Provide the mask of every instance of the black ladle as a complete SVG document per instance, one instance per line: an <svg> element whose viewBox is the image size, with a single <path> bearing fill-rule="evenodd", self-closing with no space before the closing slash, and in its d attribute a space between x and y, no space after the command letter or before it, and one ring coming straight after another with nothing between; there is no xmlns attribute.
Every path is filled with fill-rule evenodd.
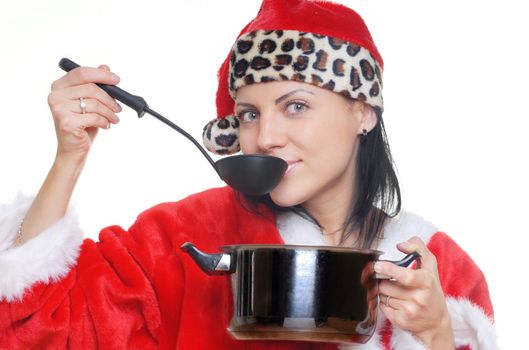
<svg viewBox="0 0 529 350"><path fill-rule="evenodd" d="M158 113L149 108L146 102L142 97L133 95L114 85L100 84L96 84L111 96L133 109L138 113L139 119L146 113L150 114L185 136L197 147L210 163L216 171L220 178L231 187L246 194L253 195L263 195L268 193L276 187L282 178L287 168L287 163L280 158L271 156L261 155L239 155L223 158L215 162L213 160L204 149L192 136L175 124ZM80 66L67 58L62 58L59 63L59 67L67 72Z"/></svg>

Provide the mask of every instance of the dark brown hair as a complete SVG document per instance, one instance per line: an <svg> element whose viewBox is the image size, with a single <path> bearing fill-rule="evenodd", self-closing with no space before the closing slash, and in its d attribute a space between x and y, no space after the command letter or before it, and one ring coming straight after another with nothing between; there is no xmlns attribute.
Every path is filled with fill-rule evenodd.
<svg viewBox="0 0 529 350"><path fill-rule="evenodd" d="M356 247L371 248L374 240L381 237L383 227L388 217L397 216L401 209L401 197L400 188L380 111L375 109L377 120L376 126L366 136L362 135L356 163L357 195L352 204L352 210L343 226L342 244L349 237L354 230L358 230L359 234L356 238ZM301 205L289 207L280 207L273 202L269 195L259 196L241 195L245 198L243 202L240 193L239 198L241 203L245 202L249 204L244 206L249 210L258 214L257 208L259 204L264 204L272 210L277 211L291 211L313 222L320 227L322 227L313 216Z"/></svg>

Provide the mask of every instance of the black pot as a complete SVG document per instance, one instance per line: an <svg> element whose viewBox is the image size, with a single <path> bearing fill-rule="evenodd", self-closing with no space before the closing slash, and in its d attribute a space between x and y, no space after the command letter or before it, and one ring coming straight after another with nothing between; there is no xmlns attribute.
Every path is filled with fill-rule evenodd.
<svg viewBox="0 0 529 350"><path fill-rule="evenodd" d="M384 252L374 250L316 246L276 245L235 245L220 247L225 253L207 254L200 251L191 243L185 243L182 247L207 274L226 274L233 273L234 314L228 330L236 339L252 339L318 341L344 343L366 343L375 332L378 301L378 276L375 276L373 265ZM420 255L413 252L400 261L392 263L406 267Z"/></svg>

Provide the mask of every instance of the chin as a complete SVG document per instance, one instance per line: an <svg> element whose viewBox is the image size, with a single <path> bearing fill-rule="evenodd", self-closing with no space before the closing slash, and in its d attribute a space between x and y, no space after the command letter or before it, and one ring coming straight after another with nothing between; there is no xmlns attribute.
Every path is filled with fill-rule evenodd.
<svg viewBox="0 0 529 350"><path fill-rule="evenodd" d="M289 207L301 204L306 201L302 193L299 189L292 188L281 183L270 193L270 197L275 204L282 207Z"/></svg>

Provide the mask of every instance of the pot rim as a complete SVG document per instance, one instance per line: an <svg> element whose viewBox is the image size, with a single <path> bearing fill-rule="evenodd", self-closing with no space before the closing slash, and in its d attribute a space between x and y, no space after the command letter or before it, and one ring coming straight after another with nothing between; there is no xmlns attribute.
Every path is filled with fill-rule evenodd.
<svg viewBox="0 0 529 350"><path fill-rule="evenodd" d="M317 250L333 252L355 253L369 255L377 255L379 256L384 254L384 251L361 248L344 247L334 246L310 245L282 244L237 244L233 245L225 245L220 247L221 250L227 252L231 252L243 250Z"/></svg>

